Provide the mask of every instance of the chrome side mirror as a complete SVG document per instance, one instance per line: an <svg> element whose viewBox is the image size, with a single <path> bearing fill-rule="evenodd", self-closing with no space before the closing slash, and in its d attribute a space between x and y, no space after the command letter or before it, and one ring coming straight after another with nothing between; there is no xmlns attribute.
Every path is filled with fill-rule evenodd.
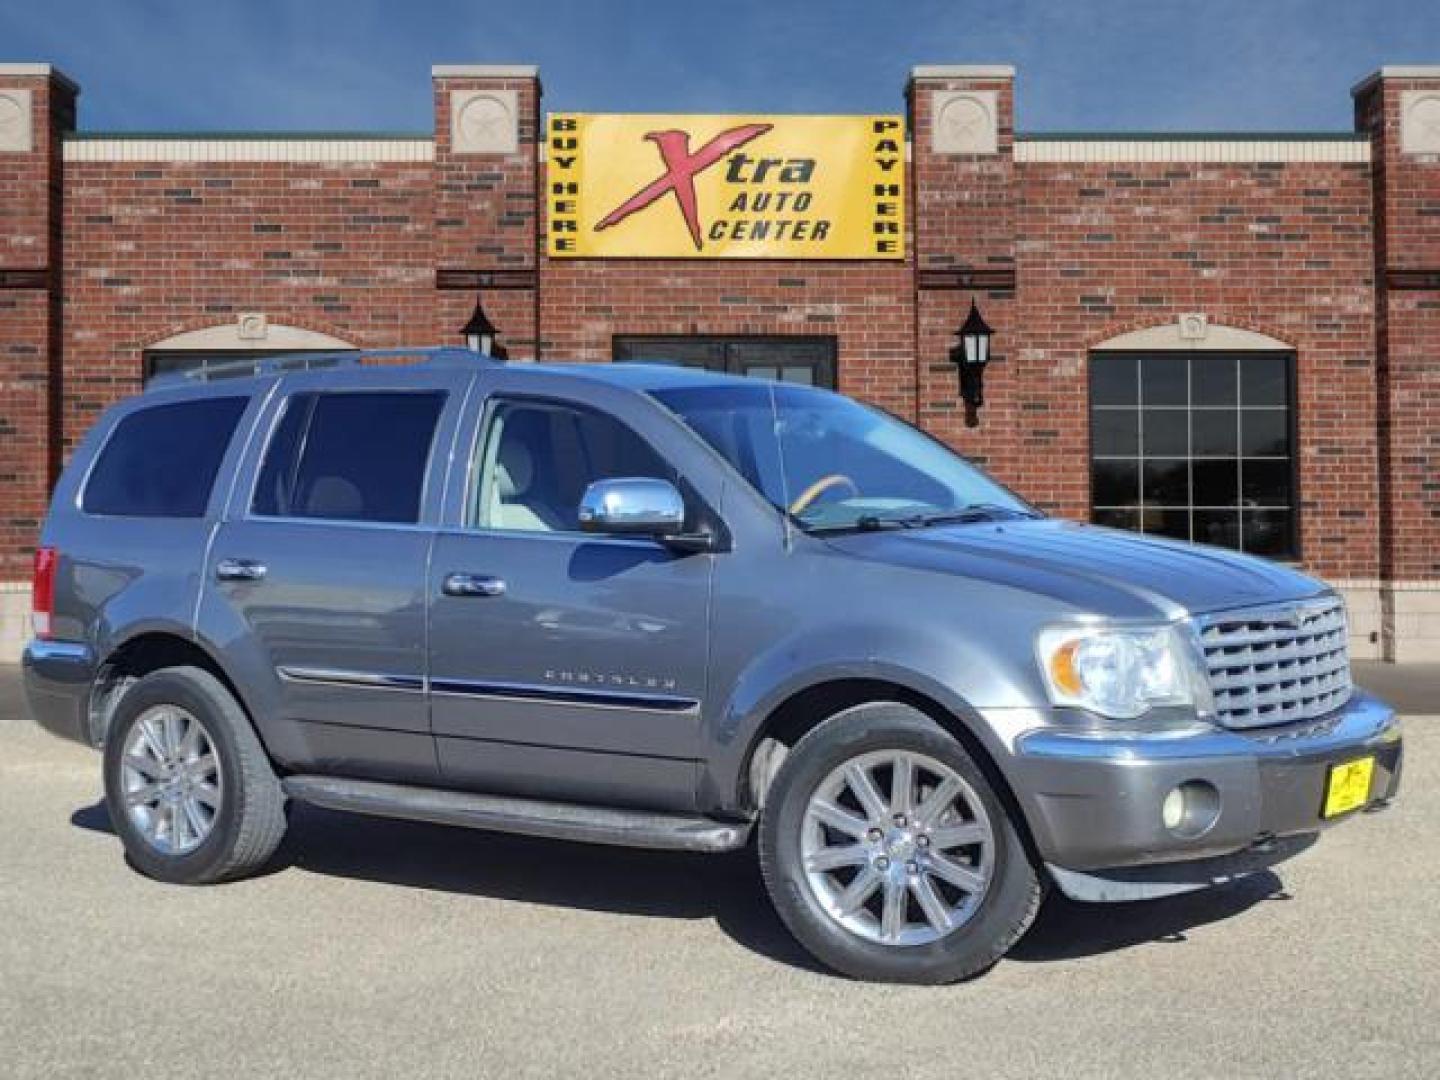
<svg viewBox="0 0 1440 1080"><path fill-rule="evenodd" d="M610 534L652 536L660 539L683 533L685 521L685 505L682 497L674 485L665 480L650 478L617 478L596 481L590 484L583 495L578 512L579 524L583 531Z"/></svg>

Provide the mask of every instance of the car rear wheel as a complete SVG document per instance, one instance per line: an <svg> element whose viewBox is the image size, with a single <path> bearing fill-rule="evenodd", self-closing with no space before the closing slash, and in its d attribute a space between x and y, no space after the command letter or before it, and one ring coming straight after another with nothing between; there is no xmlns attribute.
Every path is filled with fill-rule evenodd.
<svg viewBox="0 0 1440 1080"><path fill-rule="evenodd" d="M768 793L760 833L761 869L780 915L797 939L825 964L854 977L895 982L942 983L967 978L988 969L1019 939L1038 911L1043 889L1019 834L986 775L958 741L922 712L898 703L870 703L844 711L811 730L788 755Z"/></svg>
<svg viewBox="0 0 1440 1080"><path fill-rule="evenodd" d="M282 839L286 828L285 799L279 783L245 713L223 684L208 672L191 666L156 670L128 689L117 707L107 736L103 767L108 810L131 863L145 875L173 883L200 884L247 876L265 865Z"/></svg>

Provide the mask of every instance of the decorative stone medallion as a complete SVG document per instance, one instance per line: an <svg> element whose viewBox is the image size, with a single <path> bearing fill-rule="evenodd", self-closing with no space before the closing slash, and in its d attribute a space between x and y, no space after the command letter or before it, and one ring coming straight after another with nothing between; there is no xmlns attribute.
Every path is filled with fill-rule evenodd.
<svg viewBox="0 0 1440 1080"><path fill-rule="evenodd" d="M268 335L268 318L264 313L256 312L246 312L237 314L237 337L243 341L251 341L264 340Z"/></svg>
<svg viewBox="0 0 1440 1080"><path fill-rule="evenodd" d="M0 152L30 152L33 148L33 136L31 115L32 93L29 88L0 88Z"/></svg>
<svg viewBox="0 0 1440 1080"><path fill-rule="evenodd" d="M1208 318L1205 314L1197 313L1183 313L1178 316L1179 336L1182 340L1193 341L1202 341L1208 336Z"/></svg>
<svg viewBox="0 0 1440 1080"><path fill-rule="evenodd" d="M514 90L488 89L453 92L451 96L452 114L451 140L453 152L459 154L512 154L518 151L517 95Z"/></svg>
<svg viewBox="0 0 1440 1080"><path fill-rule="evenodd" d="M995 154L998 149L997 93L993 91L968 91L937 91L933 98L932 147L935 153L956 154Z"/></svg>
<svg viewBox="0 0 1440 1080"><path fill-rule="evenodd" d="M1440 91L1434 90L1405 91L1401 98L1401 148L1403 152L1422 154L1440 154Z"/></svg>

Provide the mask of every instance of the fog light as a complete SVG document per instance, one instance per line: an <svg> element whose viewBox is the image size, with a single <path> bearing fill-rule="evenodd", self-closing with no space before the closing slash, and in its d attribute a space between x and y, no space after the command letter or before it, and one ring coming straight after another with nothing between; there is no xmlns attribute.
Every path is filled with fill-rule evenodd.
<svg viewBox="0 0 1440 1080"><path fill-rule="evenodd" d="M1162 823L1167 830L1174 831L1180 827L1184 819L1185 801L1184 793L1181 787L1175 787L1168 793L1162 805Z"/></svg>
<svg viewBox="0 0 1440 1080"><path fill-rule="evenodd" d="M1166 795L1161 808L1162 825L1170 832L1185 839L1196 838L1209 831L1219 817L1221 807L1219 791L1211 784L1202 780L1189 780L1175 787Z"/></svg>

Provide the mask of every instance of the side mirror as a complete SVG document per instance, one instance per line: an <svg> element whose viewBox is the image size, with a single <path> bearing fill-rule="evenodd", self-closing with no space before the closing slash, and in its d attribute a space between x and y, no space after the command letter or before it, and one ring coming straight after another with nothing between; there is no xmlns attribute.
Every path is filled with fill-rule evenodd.
<svg viewBox="0 0 1440 1080"><path fill-rule="evenodd" d="M682 534L685 521L685 505L682 497L674 485L665 480L650 478L618 478L595 481L589 485L582 498L578 513L580 527L583 531L616 535L648 536L662 539Z"/></svg>

